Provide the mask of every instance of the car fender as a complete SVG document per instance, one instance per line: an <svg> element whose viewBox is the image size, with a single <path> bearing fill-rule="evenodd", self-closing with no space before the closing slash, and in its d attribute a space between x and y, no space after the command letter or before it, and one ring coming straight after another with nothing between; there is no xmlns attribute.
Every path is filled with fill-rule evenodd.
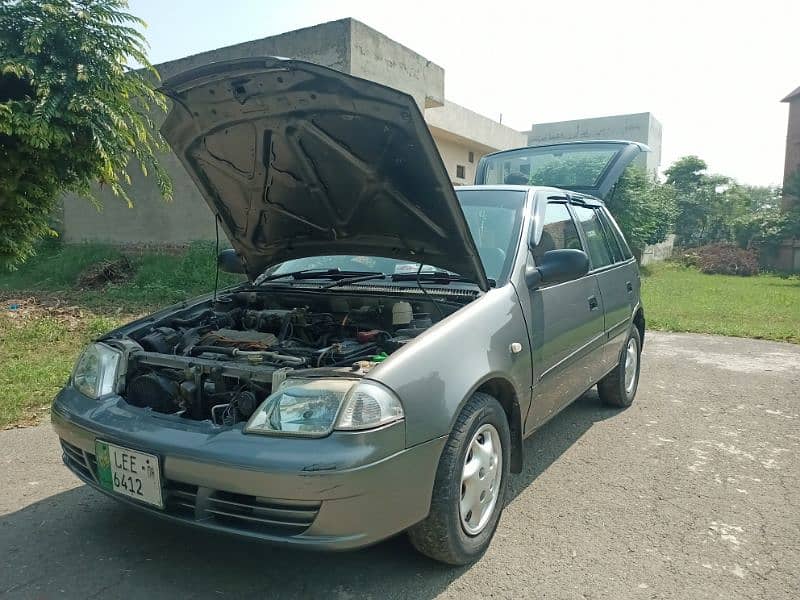
<svg viewBox="0 0 800 600"><path fill-rule="evenodd" d="M392 389L402 401L406 422L406 443L408 447L448 434L466 400L489 381L508 381L516 401L516 409L521 415L526 413L530 402L531 370L531 354L521 307L513 287L508 284L488 292L432 327L370 372L368 377ZM521 351L512 351L512 344L521 344Z"/></svg>

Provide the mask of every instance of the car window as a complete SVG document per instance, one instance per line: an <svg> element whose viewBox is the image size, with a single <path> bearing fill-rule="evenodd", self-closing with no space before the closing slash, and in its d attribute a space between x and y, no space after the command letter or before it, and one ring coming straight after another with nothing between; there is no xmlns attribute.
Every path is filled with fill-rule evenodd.
<svg viewBox="0 0 800 600"><path fill-rule="evenodd" d="M476 246L487 277L501 284L508 278L518 246L526 195L525 191L513 190L474 189L470 190L457 190L457 197ZM419 263L385 257L346 255L321 255L288 260L266 271L267 275L279 274L308 269L333 269L364 271L378 271L389 275L412 273L419 269ZM424 271L438 269L437 264L423 266Z"/></svg>
<svg viewBox="0 0 800 600"><path fill-rule="evenodd" d="M624 260L623 253L619 243L613 232L609 223L605 212L600 209L596 209L596 213L604 230L606 239L609 245L612 256L613 262L620 262Z"/></svg>
<svg viewBox="0 0 800 600"><path fill-rule="evenodd" d="M617 223L607 209L601 210L604 224L606 224L608 230L612 233L618 244L622 254L623 260L631 259L633 256L632 252L628 244Z"/></svg>
<svg viewBox="0 0 800 600"><path fill-rule="evenodd" d="M587 248L593 269L601 268L614 263L611 247L611 243L595 209L589 207L576 205L573 208L578 221L584 232L588 248Z"/></svg>
<svg viewBox="0 0 800 600"><path fill-rule="evenodd" d="M503 190L457 190L458 199L488 278L504 282L510 271L518 244L522 221L522 216L526 193L521 191Z"/></svg>
<svg viewBox="0 0 800 600"><path fill-rule="evenodd" d="M559 249L575 249L582 250L580 239L574 222L565 204L551 202L546 207L542 237L539 243L532 252L535 262L539 263L547 251Z"/></svg>

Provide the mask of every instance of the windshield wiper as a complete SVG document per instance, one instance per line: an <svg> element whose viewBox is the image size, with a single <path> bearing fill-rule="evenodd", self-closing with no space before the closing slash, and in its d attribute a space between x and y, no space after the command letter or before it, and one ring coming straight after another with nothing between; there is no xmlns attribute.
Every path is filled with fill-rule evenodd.
<svg viewBox="0 0 800 600"><path fill-rule="evenodd" d="M436 271L432 272L428 271L429 272L393 274L392 281L416 281L430 283L448 284L452 282L462 282L475 284L475 281L467 277L445 271ZM496 287L496 281L492 279L486 279L491 287Z"/></svg>
<svg viewBox="0 0 800 600"><path fill-rule="evenodd" d="M386 277L385 273L375 272L373 273L367 272L362 273L362 274L350 277L346 277L321 286L322 289L329 289L334 287L348 285L348 284L377 279L385 279Z"/></svg>
<svg viewBox="0 0 800 600"><path fill-rule="evenodd" d="M342 270L338 268L330 268L328 269L307 269L291 272L258 277L254 282L255 285L260 285L267 282L285 278L291 278L295 280L302 280L322 278L341 280L357 277L376 277L385 275L381 272L359 271Z"/></svg>

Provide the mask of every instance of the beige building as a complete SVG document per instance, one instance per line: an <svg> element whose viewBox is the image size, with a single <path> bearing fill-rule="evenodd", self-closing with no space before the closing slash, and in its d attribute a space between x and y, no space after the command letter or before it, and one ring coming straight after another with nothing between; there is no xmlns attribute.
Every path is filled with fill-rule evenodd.
<svg viewBox="0 0 800 600"><path fill-rule="evenodd" d="M161 77L165 79L185 70L216 61L253 56L281 56L306 60L387 85L410 94L422 110L452 181L457 185L473 183L478 158L489 152L527 145L526 135L446 100L444 92L444 69L408 48L354 19L345 19L219 49L156 65ZM102 214L84 200L68 196L64 200L61 233L66 242L95 241L119 243L183 243L200 239L213 239L214 221L211 212L176 157L170 152L160 158L173 180L174 200L169 203L163 201L152 181L132 169L134 207L130 208L106 191L98 191L103 206Z"/></svg>
<svg viewBox="0 0 800 600"><path fill-rule="evenodd" d="M790 180L795 179L800 186L800 86L781 101L789 104L789 108L783 185L785 191L789 186ZM800 272L800 239L785 240L779 249L775 267L783 270L790 270L794 272ZM782 210L787 211L800 202L799 198L784 191Z"/></svg>
<svg viewBox="0 0 800 600"><path fill-rule="evenodd" d="M527 135L529 144L534 145L589 140L629 140L643 143L649 146L651 151L638 157L634 163L652 173L657 173L661 163L662 125L650 112L605 116L556 122L534 123Z"/></svg>

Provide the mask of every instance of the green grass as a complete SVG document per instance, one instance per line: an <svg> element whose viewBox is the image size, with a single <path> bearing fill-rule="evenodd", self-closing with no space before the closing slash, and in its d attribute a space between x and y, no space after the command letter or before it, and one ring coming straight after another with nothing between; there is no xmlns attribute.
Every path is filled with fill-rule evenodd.
<svg viewBox="0 0 800 600"><path fill-rule="evenodd" d="M670 263L653 266L645 270L642 293L648 328L674 331L708 333L732 336L757 338L800 343L800 277L783 278L777 275L765 274L749 277L704 274L696 270Z"/></svg>
<svg viewBox="0 0 800 600"><path fill-rule="evenodd" d="M136 274L128 281L118 285L110 285L101 290L76 290L76 283L81 273L93 264L102 260L112 260L121 256L120 249L107 245L91 244L64 245L56 243L42 244L37 255L14 272L0 274L0 291L8 295L21 292L54 294L66 300L100 311L112 309L128 312L141 312L152 308L161 307L206 293L213 289L215 270L215 254L213 243L199 242L190 245L186 251L178 253L155 250L128 255ZM240 276L220 273L220 288L241 280Z"/></svg>
<svg viewBox="0 0 800 600"><path fill-rule="evenodd" d="M93 315L68 319L49 316L32 316L28 318L13 318L7 314L0 314L0 428L13 423L35 423L44 415L51 400L67 379L79 352L88 341L121 324L117 319Z"/></svg>
<svg viewBox="0 0 800 600"><path fill-rule="evenodd" d="M119 257L120 250L104 245L62 245L49 243L41 246L39 255L15 272L0 274L0 297L42 297L53 303L78 306L64 311L24 303L21 311L0 310L0 427L18 423L33 423L46 416L48 404L67 378L77 355L88 341L130 319L132 314L141 313L211 291L214 280L214 249L210 243L196 243L180 254L152 251L131 256L136 272L128 282L98 290L78 290L75 285L80 273L97 261ZM644 270L643 296L649 328L771 339L800 343L800 278L783 278L769 274L748 278L705 274L673 264L661 264ZM237 282L238 276L222 274L220 287Z"/></svg>
<svg viewBox="0 0 800 600"><path fill-rule="evenodd" d="M78 354L88 341L132 318L132 314L139 314L212 291L214 285L215 257L213 243L195 243L179 254L160 251L143 252L128 256L136 271L130 281L98 290L80 290L76 288L77 279L85 269L102 260L113 260L121 255L120 250L111 246L94 244L68 245L47 243L40 246L38 255L13 272L0 274L0 297L23 299L20 311L9 311L6 300L0 308L0 428L16 423L34 423L47 414L47 406L67 378ZM77 306L80 310L49 310L23 301L30 296L46 299L45 305ZM220 273L220 288L241 280L239 276Z"/></svg>

